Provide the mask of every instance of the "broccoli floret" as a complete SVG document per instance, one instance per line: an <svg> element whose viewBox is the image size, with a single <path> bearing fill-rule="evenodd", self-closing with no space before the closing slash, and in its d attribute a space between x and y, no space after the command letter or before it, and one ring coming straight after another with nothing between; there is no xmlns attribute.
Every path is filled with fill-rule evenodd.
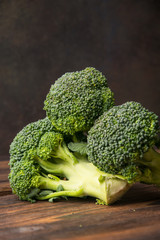
<svg viewBox="0 0 160 240"><path fill-rule="evenodd" d="M45 118L29 124L22 129L16 136L12 142L10 146L10 151L9 149L10 157L10 164L12 167L14 163L18 161L21 161L28 152L28 150L32 150L38 147L41 137L47 132L54 131L54 127L53 126L50 122L48 118Z"/></svg>
<svg viewBox="0 0 160 240"><path fill-rule="evenodd" d="M106 111L114 105L114 100L113 93L108 86L107 81L104 75L93 67L88 67L81 71L66 73L62 76L52 85L44 103L44 108L48 117L56 129L64 133L73 135L77 132L84 131L88 131L93 124L95 120L105 111Z"/></svg>
<svg viewBox="0 0 160 240"><path fill-rule="evenodd" d="M141 182L160 185L160 154L153 149L157 142L159 141L158 136L160 128L159 127L158 116L154 113L146 109L139 103L131 101L123 104L119 106L115 106L99 117L92 128L90 130L88 134L88 142L87 149L89 161L103 171L108 173L121 175L129 182L141 181Z"/></svg>
<svg viewBox="0 0 160 240"><path fill-rule="evenodd" d="M89 162L87 158L83 155L79 155L75 156L68 148L61 133L56 132L51 125L51 124L46 117L45 119L29 124L19 132L11 144L10 151L11 158L9 179L12 190L22 200L27 200L32 202L36 200L43 200L48 199L52 202L56 197L82 197L89 196L97 198L104 202L105 204L109 204L120 198L131 186L128 182L121 177L111 175L99 170L96 166Z"/></svg>

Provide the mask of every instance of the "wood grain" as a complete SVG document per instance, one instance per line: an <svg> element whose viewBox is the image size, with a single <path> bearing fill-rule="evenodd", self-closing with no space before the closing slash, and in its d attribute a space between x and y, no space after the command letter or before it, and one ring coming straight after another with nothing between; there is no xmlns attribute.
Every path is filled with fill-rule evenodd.
<svg viewBox="0 0 160 240"><path fill-rule="evenodd" d="M75 199L71 198L67 201L63 200L58 202L52 203L45 201L32 204L28 202L21 201L14 195L11 192L8 181L8 168L7 161L2 161L0 173L0 180L2 178L0 185L0 192L3 193L0 197L0 239L7 240L12 240L19 239L30 240L44 239L49 240L54 239L97 240L102 239L113 240L160 240L160 191L157 187L140 184L137 184L120 200L112 206L100 206L95 204L95 200L91 198L83 199Z"/></svg>

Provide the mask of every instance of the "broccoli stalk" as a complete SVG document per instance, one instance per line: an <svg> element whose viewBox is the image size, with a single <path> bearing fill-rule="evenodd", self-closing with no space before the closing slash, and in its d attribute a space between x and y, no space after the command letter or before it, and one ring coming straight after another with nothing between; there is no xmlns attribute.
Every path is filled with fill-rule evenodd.
<svg viewBox="0 0 160 240"><path fill-rule="evenodd" d="M128 184L123 178L102 172L86 159L84 157L78 160L76 163L66 156L62 161L58 160L54 163L47 161L45 161L39 158L36 160L43 170L44 169L48 174L47 177L41 177L41 181L40 188L45 189L56 191L59 186L62 186L63 191L50 193L44 196L36 196L37 199L40 200L50 199L56 197L64 196L80 197L89 196L94 197L100 200L104 204L108 205L117 200L130 188L131 184ZM57 181L57 175L63 177L67 178L66 180L58 179ZM49 174L56 174L52 175ZM69 154L72 155L72 153Z"/></svg>
<svg viewBox="0 0 160 240"><path fill-rule="evenodd" d="M118 199L129 189L130 185L126 181L119 177L104 173L97 168L91 163L87 160L83 158L76 163L68 161L66 161L55 164L41 160L40 163L41 167L49 173L55 173L58 168L57 174L61 174L67 178L67 180L62 180L54 181L47 178L41 186L44 189L50 189L55 190L60 184L64 190L59 193L52 193L46 196L42 197L38 197L39 200L49 199L56 196L71 196L78 197L91 196L97 198L101 200L106 204L110 204Z"/></svg>
<svg viewBox="0 0 160 240"><path fill-rule="evenodd" d="M44 200L49 199L49 201L58 197L82 197L89 196L97 198L98 203L107 205L112 203L119 199L131 186L131 184L128 184L123 178L102 172L91 163L84 157L77 159L75 157L68 149L66 152L66 145L64 150L62 146L57 149L60 149L60 152L56 151L56 156L61 156L61 159L56 158L52 157L48 160L44 160L38 156L35 156L31 159L27 157L27 158L16 163L14 165L11 169L9 177L11 187L14 193L18 195L21 200L27 200L33 202L37 199L38 200Z"/></svg>

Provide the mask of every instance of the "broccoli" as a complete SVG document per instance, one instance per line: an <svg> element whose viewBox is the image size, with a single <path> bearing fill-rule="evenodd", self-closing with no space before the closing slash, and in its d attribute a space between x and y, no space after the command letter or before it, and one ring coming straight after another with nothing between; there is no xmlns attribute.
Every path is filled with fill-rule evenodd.
<svg viewBox="0 0 160 240"><path fill-rule="evenodd" d="M108 86L107 81L104 75L93 67L88 67L83 70L64 74L52 85L44 103L44 109L53 126L59 131L65 134L69 134L73 135L77 132L84 131L88 131L93 124L96 119L105 111L111 108L114 104L114 98L113 93Z"/></svg>
<svg viewBox="0 0 160 240"><path fill-rule="evenodd" d="M122 196L131 186L123 177L106 173L100 170L93 164L89 162L85 155L74 155L69 149L62 134L56 131L48 119L48 117L29 124L22 129L15 137L10 147L10 172L9 177L10 185L14 194L18 195L20 200L25 200L33 202L37 200L45 200L47 199L51 202L58 198L75 197L82 197L89 196L97 198L99 204L111 204Z"/></svg>
<svg viewBox="0 0 160 240"><path fill-rule="evenodd" d="M117 174L124 177L130 184L138 181L149 184L155 184L160 186L160 154L156 151L154 146L159 143L159 133L160 131L158 117L155 113L151 112L145 108L139 103L133 101L129 101L119 106L115 106L106 112L97 119L94 126L90 130L88 134L88 146L87 144L88 160L91 162L101 170L111 174Z"/></svg>
<svg viewBox="0 0 160 240"><path fill-rule="evenodd" d="M54 131L54 127L51 124L48 118L47 117L45 118L29 124L22 129L17 135L12 142L10 146L9 155L10 153L10 166L13 166L15 162L20 161L21 161L29 149L34 149L38 146L40 138L47 132L48 132Z"/></svg>

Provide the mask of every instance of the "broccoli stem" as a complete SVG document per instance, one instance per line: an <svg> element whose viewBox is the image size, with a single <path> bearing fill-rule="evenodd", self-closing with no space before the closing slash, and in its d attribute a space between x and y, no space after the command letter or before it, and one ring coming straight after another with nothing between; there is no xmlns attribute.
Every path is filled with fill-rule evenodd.
<svg viewBox="0 0 160 240"><path fill-rule="evenodd" d="M45 196L41 197L37 197L37 200L46 200L51 198L63 196L74 197L81 197L81 194L83 198L83 190L81 189L77 189L79 190L69 191L65 191L55 192Z"/></svg>
<svg viewBox="0 0 160 240"><path fill-rule="evenodd" d="M65 143L63 141L62 145L59 145L56 151L55 150L52 154L53 157L59 158L63 160L72 164L77 163L77 159L76 158L69 150Z"/></svg>
<svg viewBox="0 0 160 240"><path fill-rule="evenodd" d="M72 161L69 162L63 161L58 160L57 162L58 163L53 163L47 160L44 160L38 157L36 157L36 160L39 164L47 173L54 174L60 176L69 178L67 177L74 175L74 168L72 166L74 165ZM56 162L56 159L52 159L55 161Z"/></svg>
<svg viewBox="0 0 160 240"><path fill-rule="evenodd" d="M91 196L100 199L107 205L112 203L119 199L131 186L133 184L128 184L128 182L124 179L118 176L106 173L105 173L100 170L87 160L84 158L80 161L74 166L76 175L75 178L77 178L81 179L84 192L84 196Z"/></svg>
<svg viewBox="0 0 160 240"><path fill-rule="evenodd" d="M51 161L45 160L44 160L38 156L35 157L35 159L43 169L49 173L52 173L57 174L61 176L65 176L65 167L69 166L67 165L71 166L78 162L77 158L71 153L65 143L63 143L62 146L60 144L57 149L54 153L51 154L51 158L55 163L58 158L58 164L50 162ZM60 161L60 159L62 160L64 161ZM69 171L67 168L67 172Z"/></svg>
<svg viewBox="0 0 160 240"><path fill-rule="evenodd" d="M41 159L40 157L36 156L36 160L39 164L46 172L54 174L62 175L64 174L62 166L62 164L55 164L50 162L46 160Z"/></svg>
<svg viewBox="0 0 160 240"><path fill-rule="evenodd" d="M148 168L150 172L150 176L145 178L143 175L141 181L148 184L154 184L158 186L160 186L160 153L158 153L155 149L151 148L144 154L142 161L139 162L146 166L148 167L146 168Z"/></svg>
<svg viewBox="0 0 160 240"><path fill-rule="evenodd" d="M66 191L73 191L77 190L79 186L77 185L79 184L75 184L75 182L68 180L54 180L49 178L43 177L42 176L40 182L41 180L42 184L40 186L41 189L45 189L52 190L56 191L59 185L62 185L65 192Z"/></svg>
<svg viewBox="0 0 160 240"><path fill-rule="evenodd" d="M59 193L61 195L54 195L58 193L53 194L53 196L77 196L75 197L91 196L102 200L105 204L109 204L114 201L120 198L128 189L131 185L126 182L125 180L113 175L102 172L91 163L86 160L85 158L81 158L76 164L63 163L59 163L53 164L49 162L41 160L41 166L45 168L49 173L56 173L56 168L58 169L57 172L59 173L61 172L68 180L60 180L58 181L47 178L42 178L41 189L45 189L56 190L59 185L63 185L64 193ZM46 199L53 197L47 194ZM79 192L80 188L82 190ZM47 168L46 165L44 165L47 164Z"/></svg>

